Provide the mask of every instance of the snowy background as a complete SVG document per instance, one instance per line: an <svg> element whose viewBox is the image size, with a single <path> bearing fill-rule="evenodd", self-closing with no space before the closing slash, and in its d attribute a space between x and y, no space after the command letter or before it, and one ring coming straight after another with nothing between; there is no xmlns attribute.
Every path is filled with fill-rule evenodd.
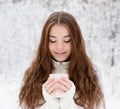
<svg viewBox="0 0 120 109"><path fill-rule="evenodd" d="M105 95L107 109L120 109L120 0L0 0L0 109L18 109L18 94L25 70L31 62L35 54L36 49L39 42L42 28L47 18L52 12L57 11L66 11L71 13L77 20L81 28L83 35L85 39L88 54L94 63L98 68L101 74L101 83L103 84L103 88Z"/></svg>

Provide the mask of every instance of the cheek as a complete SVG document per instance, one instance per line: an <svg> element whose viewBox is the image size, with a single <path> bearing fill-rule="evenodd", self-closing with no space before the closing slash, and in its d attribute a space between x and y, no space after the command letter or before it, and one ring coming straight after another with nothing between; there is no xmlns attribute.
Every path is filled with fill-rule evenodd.
<svg viewBox="0 0 120 109"><path fill-rule="evenodd" d="M70 43L67 47L67 50L71 52L71 45Z"/></svg>
<svg viewBox="0 0 120 109"><path fill-rule="evenodd" d="M50 44L49 45L49 51L51 51L56 47L54 45Z"/></svg>

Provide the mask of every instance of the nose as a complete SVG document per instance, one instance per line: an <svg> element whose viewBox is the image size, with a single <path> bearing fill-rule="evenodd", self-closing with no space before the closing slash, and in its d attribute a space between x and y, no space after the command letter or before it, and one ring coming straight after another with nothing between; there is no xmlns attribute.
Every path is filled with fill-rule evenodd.
<svg viewBox="0 0 120 109"><path fill-rule="evenodd" d="M58 50L59 50L63 49L64 45L62 41L58 42L56 46Z"/></svg>

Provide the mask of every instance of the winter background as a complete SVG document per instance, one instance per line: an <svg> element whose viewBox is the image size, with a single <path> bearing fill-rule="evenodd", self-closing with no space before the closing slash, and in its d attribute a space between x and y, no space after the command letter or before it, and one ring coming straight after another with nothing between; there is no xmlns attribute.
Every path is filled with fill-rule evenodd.
<svg viewBox="0 0 120 109"><path fill-rule="evenodd" d="M84 37L86 42L86 46L88 54L92 60L99 70L100 74L101 82L103 87L107 109L120 109L120 51L120 0L0 0L0 109L18 109L18 95L25 69L29 66L35 54L40 38L42 28L47 18L52 12L57 11L66 11L72 14L77 20L81 28Z"/></svg>

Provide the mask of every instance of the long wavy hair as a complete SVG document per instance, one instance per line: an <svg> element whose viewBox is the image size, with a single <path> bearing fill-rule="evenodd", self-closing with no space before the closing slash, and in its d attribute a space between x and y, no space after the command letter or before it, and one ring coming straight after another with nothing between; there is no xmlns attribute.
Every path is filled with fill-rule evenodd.
<svg viewBox="0 0 120 109"><path fill-rule="evenodd" d="M70 80L72 80L75 85L76 89L76 92L74 96L74 100L76 104L84 107L84 109L98 109L101 104L104 104L104 96L101 87L99 83L99 80L93 65L90 59L87 55L85 48L85 45L83 37L80 29L78 24L75 19L72 15L66 12L53 12L48 18L43 28L39 45L37 51L36 55L31 64L27 69L25 72L24 79L23 77L23 82L19 95L19 102L20 106L24 109L34 109L44 104L45 102L42 92L42 85L47 79L49 75L54 67L51 58L48 45L49 43L49 33L52 26L56 24L62 24L66 26L70 34L71 38L71 51L70 63L68 68L68 72Z"/></svg>

